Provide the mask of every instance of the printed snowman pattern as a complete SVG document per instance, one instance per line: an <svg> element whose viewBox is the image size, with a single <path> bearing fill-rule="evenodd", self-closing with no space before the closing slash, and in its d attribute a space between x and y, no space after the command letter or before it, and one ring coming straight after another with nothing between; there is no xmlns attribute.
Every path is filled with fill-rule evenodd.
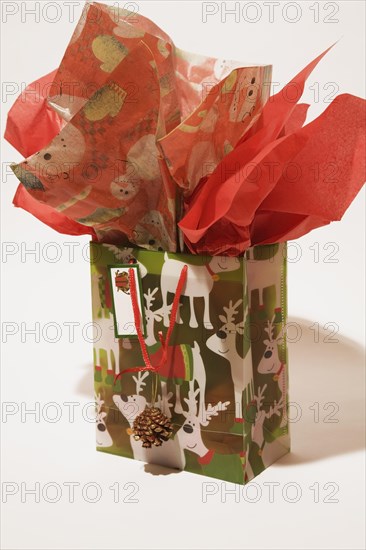
<svg viewBox="0 0 366 550"><path fill-rule="evenodd" d="M134 174L134 170L133 165L126 162L126 172L118 176L111 182L110 187L111 192L113 196L123 204L127 204L126 205L134 199L138 193L140 188L140 179Z"/></svg>
<svg viewBox="0 0 366 550"><path fill-rule="evenodd" d="M229 112L230 122L244 122L247 117L251 118L256 108L258 97L258 90L259 88L256 82L257 75L255 69L250 73L242 71L238 71L239 75L238 79L237 79L232 101Z"/></svg>
<svg viewBox="0 0 366 550"><path fill-rule="evenodd" d="M42 181L48 182L52 183L56 181L62 184L63 182L72 181L72 172L69 166L76 166L80 164L83 158L85 150L85 140L80 130L71 123L68 123L55 138L51 141L49 145L41 151L27 158L22 165L18 165L19 172L23 168L31 171L25 173L21 180L27 189L39 189L44 190L44 185L40 180L33 172L39 174ZM33 180L33 184L27 180L32 176ZM34 183L37 179L38 183ZM26 175L31 173L31 176Z"/></svg>

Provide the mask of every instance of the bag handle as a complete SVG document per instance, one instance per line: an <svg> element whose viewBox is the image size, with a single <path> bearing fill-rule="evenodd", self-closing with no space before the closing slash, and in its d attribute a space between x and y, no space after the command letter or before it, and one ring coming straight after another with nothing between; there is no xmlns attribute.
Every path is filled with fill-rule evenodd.
<svg viewBox="0 0 366 550"><path fill-rule="evenodd" d="M160 330L158 334L162 346L163 352L159 365L153 366L150 359L141 329L141 318L137 294L135 274L135 268L129 268L129 282L134 318L134 322L144 362L144 366L139 366L126 369L116 375L114 382L123 374L131 372L148 371L152 371L158 373L160 369L164 366L167 360L168 352L168 347L172 332L176 323L176 319L178 311L179 303L187 277L188 266L185 264L182 269L179 278L172 306L168 330L165 338Z"/></svg>

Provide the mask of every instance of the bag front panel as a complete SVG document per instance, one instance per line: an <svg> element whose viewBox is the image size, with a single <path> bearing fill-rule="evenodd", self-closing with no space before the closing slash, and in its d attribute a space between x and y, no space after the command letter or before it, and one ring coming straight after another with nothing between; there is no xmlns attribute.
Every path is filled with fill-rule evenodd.
<svg viewBox="0 0 366 550"><path fill-rule="evenodd" d="M91 243L93 315L95 327L94 359L95 367L95 390L98 407L97 446L99 450L239 483L247 481L266 467L255 446L257 427L253 405L255 394L251 354L252 320L256 310L256 289L248 287L246 281L247 271L245 258L216 258L155 252ZM171 419L174 427L174 437L159 448L143 449L140 441L135 441L131 431L133 421L151 400L153 375L144 372L123 374L115 380L116 375L129 368L144 365L139 343L136 338L115 338L115 317L109 267L129 263L132 258L138 262L142 290L145 327L145 340L151 361L154 365L159 364L161 349L158 332L166 333L171 305L181 268L188 263L188 278L180 301L179 322L175 326L170 344L167 365L160 370L158 389L158 404ZM257 358L263 342L255 342ZM270 309L270 294L264 292L265 301ZM282 276L276 266L270 277Z"/></svg>

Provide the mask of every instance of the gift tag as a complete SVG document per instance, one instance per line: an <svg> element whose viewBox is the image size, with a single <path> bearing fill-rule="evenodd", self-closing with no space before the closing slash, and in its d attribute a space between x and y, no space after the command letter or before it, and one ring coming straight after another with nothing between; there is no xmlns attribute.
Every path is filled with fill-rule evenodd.
<svg viewBox="0 0 366 550"><path fill-rule="evenodd" d="M110 285L112 290L114 316L115 322L115 336L119 338L127 337L132 338L137 337L137 333L135 323L130 289L129 278L129 269L134 269L135 273L137 300L139 306L141 321L141 329L145 337L146 335L145 314L143 304L143 295L139 267L137 264L122 264L120 265L109 266Z"/></svg>

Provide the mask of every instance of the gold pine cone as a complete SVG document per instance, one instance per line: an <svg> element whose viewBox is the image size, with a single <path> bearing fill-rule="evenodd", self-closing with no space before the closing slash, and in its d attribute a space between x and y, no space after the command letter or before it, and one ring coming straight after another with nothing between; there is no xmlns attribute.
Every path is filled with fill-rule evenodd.
<svg viewBox="0 0 366 550"><path fill-rule="evenodd" d="M137 416L133 424L133 428L134 439L137 441L142 441L142 446L145 448L150 448L153 446L161 446L163 442L168 440L171 436L173 429L171 422L163 412L156 407L146 407L144 411Z"/></svg>

